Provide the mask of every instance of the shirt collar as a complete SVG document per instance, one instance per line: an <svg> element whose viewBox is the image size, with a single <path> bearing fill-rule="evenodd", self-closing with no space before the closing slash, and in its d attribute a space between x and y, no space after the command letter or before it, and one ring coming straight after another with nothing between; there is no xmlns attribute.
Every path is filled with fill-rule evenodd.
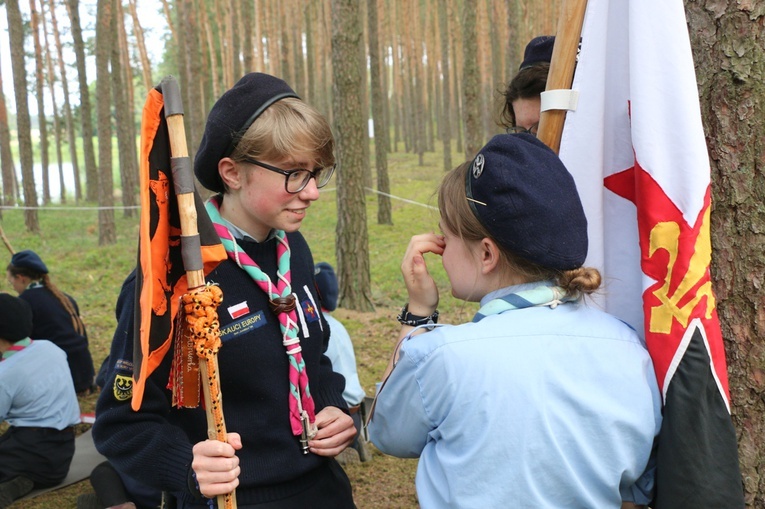
<svg viewBox="0 0 765 509"><path fill-rule="evenodd" d="M221 216L221 220L223 224L231 233L236 240L243 240L252 241L258 243L258 241L244 230L229 221ZM264 241L265 242L274 238L276 234L276 230L272 229Z"/></svg>
<svg viewBox="0 0 765 509"><path fill-rule="evenodd" d="M479 308L483 306L492 300L501 298L506 295L532 289L541 286L554 286L553 281L544 281L540 282L536 282L524 283L505 287L491 292L486 295L481 299Z"/></svg>

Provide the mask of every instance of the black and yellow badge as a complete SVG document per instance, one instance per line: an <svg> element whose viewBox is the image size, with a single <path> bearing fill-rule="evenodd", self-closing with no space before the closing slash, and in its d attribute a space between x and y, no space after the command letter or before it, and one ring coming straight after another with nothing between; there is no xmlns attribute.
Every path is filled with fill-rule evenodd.
<svg viewBox="0 0 765 509"><path fill-rule="evenodd" d="M131 375L126 375L116 374L113 390L115 399L119 401L124 401L129 399L132 397L133 387L133 380Z"/></svg>

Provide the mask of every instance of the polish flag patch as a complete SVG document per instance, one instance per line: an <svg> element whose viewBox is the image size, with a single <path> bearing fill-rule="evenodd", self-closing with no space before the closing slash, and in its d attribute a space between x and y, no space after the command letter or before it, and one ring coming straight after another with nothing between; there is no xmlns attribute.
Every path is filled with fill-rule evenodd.
<svg viewBox="0 0 765 509"><path fill-rule="evenodd" d="M232 319L236 319L248 314L249 312L249 308L246 301L242 301L244 302L228 307L227 309Z"/></svg>

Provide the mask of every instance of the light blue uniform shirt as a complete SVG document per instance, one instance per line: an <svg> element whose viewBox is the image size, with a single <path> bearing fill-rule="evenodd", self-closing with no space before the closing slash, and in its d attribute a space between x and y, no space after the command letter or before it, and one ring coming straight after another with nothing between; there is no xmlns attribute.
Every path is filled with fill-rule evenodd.
<svg viewBox="0 0 765 509"><path fill-rule="evenodd" d="M380 390L369 429L371 441L385 453L401 457L420 458L416 478L417 495L422 509L469 508L619 508L623 500L646 504L650 499L655 470L649 466L654 440L661 426L661 399L650 357L633 330L616 318L580 303L564 303L555 307L531 307L489 316L476 323L441 327L403 342L398 363ZM525 284L486 297L527 289Z"/></svg>
<svg viewBox="0 0 765 509"><path fill-rule="evenodd" d="M80 422L80 410L65 353L57 346L46 340L35 340L29 346L0 362L0 420L6 420L13 427L41 427L62 430Z"/></svg>
<svg viewBox="0 0 765 509"><path fill-rule="evenodd" d="M345 379L345 388L343 394L343 398L349 406L359 405L365 399L365 392L361 385L358 377L356 361L352 341L345 327L336 319L327 312L324 312L324 316L330 327L330 337L327 349L325 355L331 360L334 371L343 375Z"/></svg>

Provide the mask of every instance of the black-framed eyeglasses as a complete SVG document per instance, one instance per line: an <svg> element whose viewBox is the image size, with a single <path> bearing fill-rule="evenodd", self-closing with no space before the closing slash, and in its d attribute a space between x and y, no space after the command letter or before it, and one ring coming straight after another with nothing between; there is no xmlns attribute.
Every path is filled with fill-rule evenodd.
<svg viewBox="0 0 765 509"><path fill-rule="evenodd" d="M520 126L513 126L506 128L506 132L510 134L516 134L525 133L537 136L539 124L538 122L527 128Z"/></svg>
<svg viewBox="0 0 765 509"><path fill-rule="evenodd" d="M330 166L321 168L317 168L313 170L301 169L285 170L251 158L244 158L243 161L247 163L259 166L270 171L285 175L285 189L287 193L296 194L302 191L307 185L311 178L315 178L317 188L321 188L327 185L333 174L337 164Z"/></svg>

